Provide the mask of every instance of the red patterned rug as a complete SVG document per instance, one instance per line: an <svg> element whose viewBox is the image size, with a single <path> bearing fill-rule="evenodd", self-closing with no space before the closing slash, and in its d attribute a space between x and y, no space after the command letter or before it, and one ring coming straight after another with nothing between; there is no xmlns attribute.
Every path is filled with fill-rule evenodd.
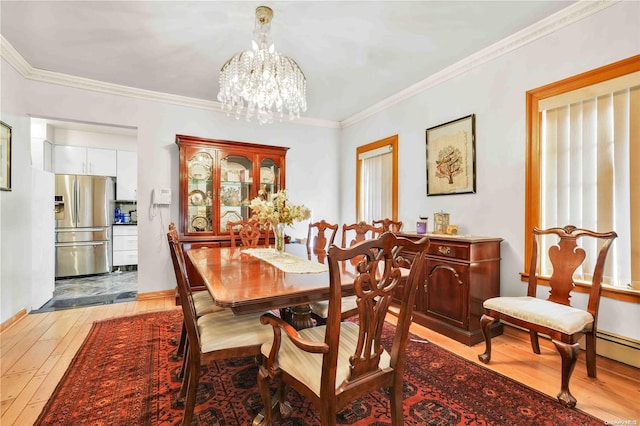
<svg viewBox="0 0 640 426"><path fill-rule="evenodd" d="M181 383L175 376L181 361L173 358L182 318L180 309L96 322L78 353L37 420L38 425L179 425L182 417L182 407L175 399ZM415 339L408 344L404 394L405 425L599 425L603 422L579 410L563 408L556 400L485 368L463 359L433 344ZM257 368L251 358L238 358L215 363L205 368L200 380L194 425L248 425L260 410L262 403L256 384ZM339 412L338 424L359 425L390 425L387 394L381 390L359 400ZM290 426L319 424L316 409L294 391L288 395L293 409L292 417L278 424ZM394 327L389 325L384 337L389 341Z"/></svg>

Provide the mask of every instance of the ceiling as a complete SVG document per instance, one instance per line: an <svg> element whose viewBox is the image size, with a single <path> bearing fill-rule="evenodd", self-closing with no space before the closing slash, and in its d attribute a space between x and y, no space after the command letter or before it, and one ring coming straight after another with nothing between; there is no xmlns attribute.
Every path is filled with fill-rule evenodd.
<svg viewBox="0 0 640 426"><path fill-rule="evenodd" d="M2 1L0 5L0 33L33 68L140 89L208 101L217 100L219 68L235 53L250 49L256 6L267 5L274 10L271 35L277 50L296 60L306 75L308 109L304 117L340 122L368 108L491 45L571 5L574 1L276 1L265 2L243 1Z"/></svg>

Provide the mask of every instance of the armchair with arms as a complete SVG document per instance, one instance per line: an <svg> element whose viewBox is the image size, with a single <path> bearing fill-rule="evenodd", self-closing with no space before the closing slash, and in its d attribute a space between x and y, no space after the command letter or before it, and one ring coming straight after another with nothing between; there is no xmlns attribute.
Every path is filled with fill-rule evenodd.
<svg viewBox="0 0 640 426"><path fill-rule="evenodd" d="M412 309L428 243L427 237L415 242L385 232L381 237L363 242L348 248L331 247L328 253L330 285L329 312L326 325L296 331L292 326L270 313L262 315L261 322L273 326L274 341L261 346L264 358L258 374L258 381L265 408L264 424L271 424L273 417L269 384L271 379L278 380L278 401L282 407L286 397L286 390L293 388L311 401L318 409L322 425L335 425L337 412L349 402L380 388L388 388L391 402L392 424L398 426L403 425L402 389L406 347L412 316ZM408 281L405 286L392 345L389 353L381 346L381 336L394 288L399 285L402 275L401 268L410 269ZM342 321L342 293L341 270L344 264L355 258L361 259L355 268L354 288L357 298L357 322ZM404 255L409 253L414 258L411 262Z"/></svg>

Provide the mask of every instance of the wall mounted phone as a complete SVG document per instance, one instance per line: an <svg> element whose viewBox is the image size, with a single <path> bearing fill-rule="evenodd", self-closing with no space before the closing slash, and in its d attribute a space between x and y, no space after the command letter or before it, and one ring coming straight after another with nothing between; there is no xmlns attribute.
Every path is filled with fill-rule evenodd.
<svg viewBox="0 0 640 426"><path fill-rule="evenodd" d="M152 205L170 205L171 203L172 194L171 189L167 188L154 188L152 194Z"/></svg>

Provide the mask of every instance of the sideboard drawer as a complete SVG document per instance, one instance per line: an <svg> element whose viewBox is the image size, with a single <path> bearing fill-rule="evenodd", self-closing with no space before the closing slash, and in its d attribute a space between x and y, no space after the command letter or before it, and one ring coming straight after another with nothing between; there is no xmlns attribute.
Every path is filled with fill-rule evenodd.
<svg viewBox="0 0 640 426"><path fill-rule="evenodd" d="M460 260L470 260L470 248L469 244L458 244L453 242L431 239L428 249L428 255L438 256Z"/></svg>

